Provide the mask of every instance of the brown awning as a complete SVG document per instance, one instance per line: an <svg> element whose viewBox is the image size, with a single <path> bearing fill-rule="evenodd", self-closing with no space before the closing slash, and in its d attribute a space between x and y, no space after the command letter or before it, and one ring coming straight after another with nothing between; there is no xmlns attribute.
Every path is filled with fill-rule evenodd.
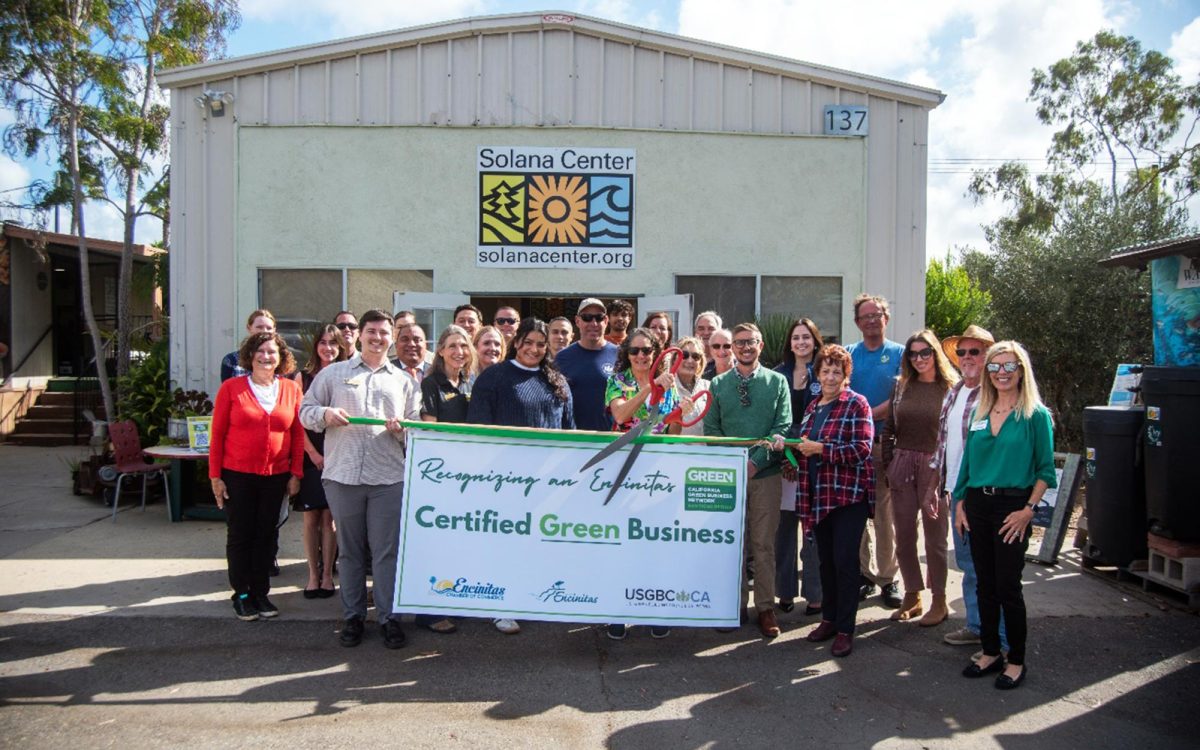
<svg viewBox="0 0 1200 750"><path fill-rule="evenodd" d="M1190 257L1200 257L1200 233L1135 245L1117 249L1109 258L1098 261L1100 265L1108 267L1123 266L1144 269L1151 260L1178 255Z"/></svg>

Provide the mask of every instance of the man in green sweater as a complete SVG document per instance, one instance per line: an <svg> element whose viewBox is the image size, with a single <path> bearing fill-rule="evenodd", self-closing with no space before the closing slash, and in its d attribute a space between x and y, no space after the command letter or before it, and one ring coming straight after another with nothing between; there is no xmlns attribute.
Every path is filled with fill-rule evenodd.
<svg viewBox="0 0 1200 750"><path fill-rule="evenodd" d="M742 323L733 328L732 338L736 367L712 379L710 387L714 400L704 419L704 434L708 436L725 436L768 439L779 444L792 421L789 384L784 376L760 365L759 358L764 345L760 330L753 323ZM781 633L774 613L775 597L775 539L778 526L782 484L778 465L782 455L757 445L750 449L747 470L746 535L744 540L742 588L747 591L746 554L752 555L757 573L754 577L753 598L760 630L765 638L775 638Z"/></svg>

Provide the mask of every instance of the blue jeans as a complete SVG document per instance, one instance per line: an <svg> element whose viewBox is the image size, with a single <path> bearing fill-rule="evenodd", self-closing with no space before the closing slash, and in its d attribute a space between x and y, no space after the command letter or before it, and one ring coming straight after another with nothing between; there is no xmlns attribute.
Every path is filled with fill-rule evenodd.
<svg viewBox="0 0 1200 750"><path fill-rule="evenodd" d="M957 505L963 501L955 501L951 524L956 564L963 574L962 595L964 606L966 610L966 628L976 634L980 634L981 624L978 600L976 572L969 545L966 540L958 531L957 525L953 521L957 513ZM1003 651L1009 650L1003 618L1001 614L1000 627L1000 637Z"/></svg>

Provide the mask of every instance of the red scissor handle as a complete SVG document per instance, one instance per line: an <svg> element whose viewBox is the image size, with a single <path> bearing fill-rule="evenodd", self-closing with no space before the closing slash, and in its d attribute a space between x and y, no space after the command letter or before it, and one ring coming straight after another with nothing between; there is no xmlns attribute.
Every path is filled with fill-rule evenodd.
<svg viewBox="0 0 1200 750"><path fill-rule="evenodd" d="M699 410L699 414L693 419L689 421L684 421L682 417L682 404L678 406L663 419L664 424L678 423L683 427L689 427L694 425L701 421L708 412L712 402L712 393L706 389L693 394L691 398L694 407L703 400L703 407Z"/></svg>
<svg viewBox="0 0 1200 750"><path fill-rule="evenodd" d="M656 382L660 366L667 355L672 353L676 354L669 368L670 374L675 375L682 365L683 351L677 347L668 347L661 352L654 362L651 369L651 394L649 398L649 406L654 406L661 402L665 396L665 389Z"/></svg>

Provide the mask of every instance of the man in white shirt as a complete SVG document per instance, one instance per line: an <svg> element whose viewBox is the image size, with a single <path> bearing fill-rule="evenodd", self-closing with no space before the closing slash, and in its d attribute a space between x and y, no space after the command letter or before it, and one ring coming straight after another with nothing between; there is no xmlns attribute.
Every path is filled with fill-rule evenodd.
<svg viewBox="0 0 1200 750"><path fill-rule="evenodd" d="M979 392L986 352L994 342L992 335L980 326L970 325L961 336L950 336L943 341L942 346L949 359L961 372L963 378L948 391L943 402L939 426L938 443L930 466L941 473L940 485L948 495L952 492L958 477L970 420ZM943 640L952 645L978 645L980 641L980 618L974 566L967 540L959 534L955 525L951 522L956 564L963 573L963 601L966 612L966 626L945 635ZM1007 650L1002 622L1001 627L1002 649ZM950 504L951 520L956 510L953 500Z"/></svg>
<svg viewBox="0 0 1200 750"><path fill-rule="evenodd" d="M326 432L322 483L337 528L340 586L345 619L339 638L342 646L357 646L361 642L367 610L366 571L370 555L377 615L386 648L400 648L406 642L398 614L392 612L405 461L403 420L420 420L420 388L387 358L393 335L393 318L384 310L369 310L360 318L362 351L348 360L325 366L314 379L300 406L300 420L307 429ZM350 424L349 417L385 418L386 426Z"/></svg>

